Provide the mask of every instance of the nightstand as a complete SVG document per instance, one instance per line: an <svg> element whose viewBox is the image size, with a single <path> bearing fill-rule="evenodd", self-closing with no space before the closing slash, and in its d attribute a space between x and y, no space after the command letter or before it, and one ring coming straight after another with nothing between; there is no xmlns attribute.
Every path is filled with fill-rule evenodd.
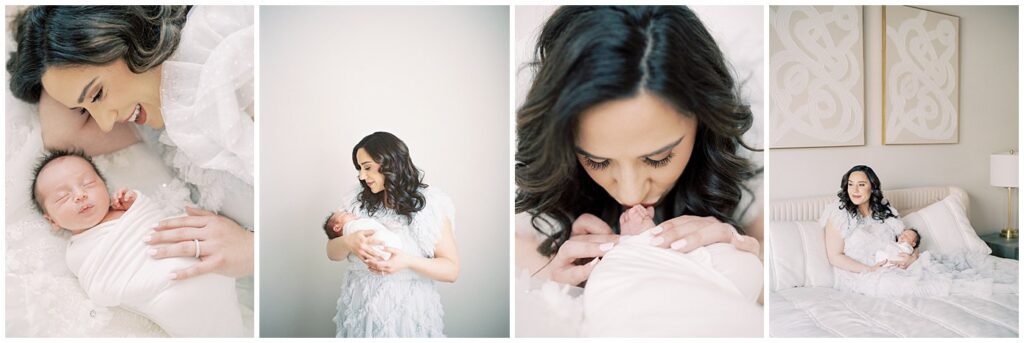
<svg viewBox="0 0 1024 343"><path fill-rule="evenodd" d="M992 250L992 255L1000 257L1015 259L1015 260L1019 259L1019 238L1008 239L1000 237L999 233L982 235L981 238Z"/></svg>

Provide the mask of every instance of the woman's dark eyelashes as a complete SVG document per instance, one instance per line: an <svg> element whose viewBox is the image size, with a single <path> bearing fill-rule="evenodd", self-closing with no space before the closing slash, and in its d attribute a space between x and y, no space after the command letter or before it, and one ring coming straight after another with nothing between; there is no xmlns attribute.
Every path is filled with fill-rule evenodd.
<svg viewBox="0 0 1024 343"><path fill-rule="evenodd" d="M601 170L605 168L610 164L610 160L605 160L601 162L597 162L588 157L584 157L583 160L585 165L590 168L596 170Z"/></svg>
<svg viewBox="0 0 1024 343"><path fill-rule="evenodd" d="M643 160L644 163L654 168L659 168L669 164L674 156L674 153L671 153L665 157L659 160L655 160L648 157L644 157ZM595 161L588 157L583 157L583 163L588 167L595 170L602 170L610 165L610 160L606 160L599 162Z"/></svg>
<svg viewBox="0 0 1024 343"><path fill-rule="evenodd" d="M101 98L104 91L104 88L100 88L100 89L93 98L92 101L94 103L100 99Z"/></svg>
<svg viewBox="0 0 1024 343"><path fill-rule="evenodd" d="M658 160L654 160L649 157L646 157L643 159L645 163L654 168L659 168L664 166L671 162L672 158L674 157L674 153L669 153L665 158Z"/></svg>

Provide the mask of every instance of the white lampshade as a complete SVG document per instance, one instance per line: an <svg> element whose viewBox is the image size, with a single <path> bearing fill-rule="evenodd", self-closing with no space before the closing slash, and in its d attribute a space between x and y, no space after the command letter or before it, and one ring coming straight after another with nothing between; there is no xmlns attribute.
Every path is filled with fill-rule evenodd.
<svg viewBox="0 0 1024 343"><path fill-rule="evenodd" d="M998 187L1018 187L1018 155L1009 153L990 154L990 185Z"/></svg>

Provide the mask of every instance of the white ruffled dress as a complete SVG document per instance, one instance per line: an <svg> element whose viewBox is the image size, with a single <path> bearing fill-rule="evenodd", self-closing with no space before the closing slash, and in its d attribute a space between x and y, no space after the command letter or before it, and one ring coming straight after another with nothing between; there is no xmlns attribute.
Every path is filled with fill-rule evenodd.
<svg viewBox="0 0 1024 343"><path fill-rule="evenodd" d="M334 319L337 337L443 337L443 310L440 298L433 280L407 269L391 275L384 276L372 273L357 257L349 255L350 268L341 288L341 294L337 302L337 313ZM389 209L381 209L373 216L368 215L355 200L355 191L351 194L342 210L353 212L360 216L375 219L399 236L406 249L405 253L426 258L433 258L435 245L441 236L444 220L448 219L454 232L455 228L453 203L447 195L434 187L421 189L426 199L425 208L414 214L411 222Z"/></svg>
<svg viewBox="0 0 1024 343"><path fill-rule="evenodd" d="M895 267L885 267L872 272L856 273L834 267L835 289L873 296L903 296L907 295L924 296L941 296L950 294L950 283L944 279L926 277L925 273L914 268L906 270ZM870 217L866 218L859 215L851 215L848 211L840 209L838 201L831 204L822 219L823 224L830 220L839 229L844 242L844 254L862 264L873 265L875 252L881 250L894 241L897 235L905 229L904 223L897 217L889 217L882 221ZM896 209L890 206L892 213L898 216Z"/></svg>
<svg viewBox="0 0 1024 343"><path fill-rule="evenodd" d="M158 141L165 146L164 161L175 170L178 177L198 189L193 199L200 207L226 215L245 227L252 228L254 223L254 72L254 10L252 6L195 6L189 13L178 48L172 56L162 64L161 104L165 125L165 130L146 134L151 138L158 135Z"/></svg>

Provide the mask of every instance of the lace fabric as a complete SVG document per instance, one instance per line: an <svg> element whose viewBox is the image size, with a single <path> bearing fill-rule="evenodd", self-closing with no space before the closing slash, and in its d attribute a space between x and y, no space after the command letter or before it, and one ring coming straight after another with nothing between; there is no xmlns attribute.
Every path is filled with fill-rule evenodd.
<svg viewBox="0 0 1024 343"><path fill-rule="evenodd" d="M199 207L224 214L247 228L254 227L254 123L253 119L254 91L254 31L252 6L197 6L190 11L178 49L162 66L161 98L166 130L158 132L143 132L144 139L165 144L164 161L176 171L177 177L199 190L192 199Z"/></svg>
<svg viewBox="0 0 1024 343"><path fill-rule="evenodd" d="M352 264L346 275L337 304L337 313L334 319L337 337L443 337L443 308L433 280L408 270L387 276L372 274L361 261L350 255L348 261ZM427 201L424 209L414 214L411 222L393 211L384 209L371 216L359 208L354 199L358 189L350 193L342 209L354 212L361 217L375 219L400 237L404 245L409 248L405 253L429 258L433 258L435 244L440 238L445 219L449 219L454 233L454 205L447 195L434 187L421 189Z"/></svg>

